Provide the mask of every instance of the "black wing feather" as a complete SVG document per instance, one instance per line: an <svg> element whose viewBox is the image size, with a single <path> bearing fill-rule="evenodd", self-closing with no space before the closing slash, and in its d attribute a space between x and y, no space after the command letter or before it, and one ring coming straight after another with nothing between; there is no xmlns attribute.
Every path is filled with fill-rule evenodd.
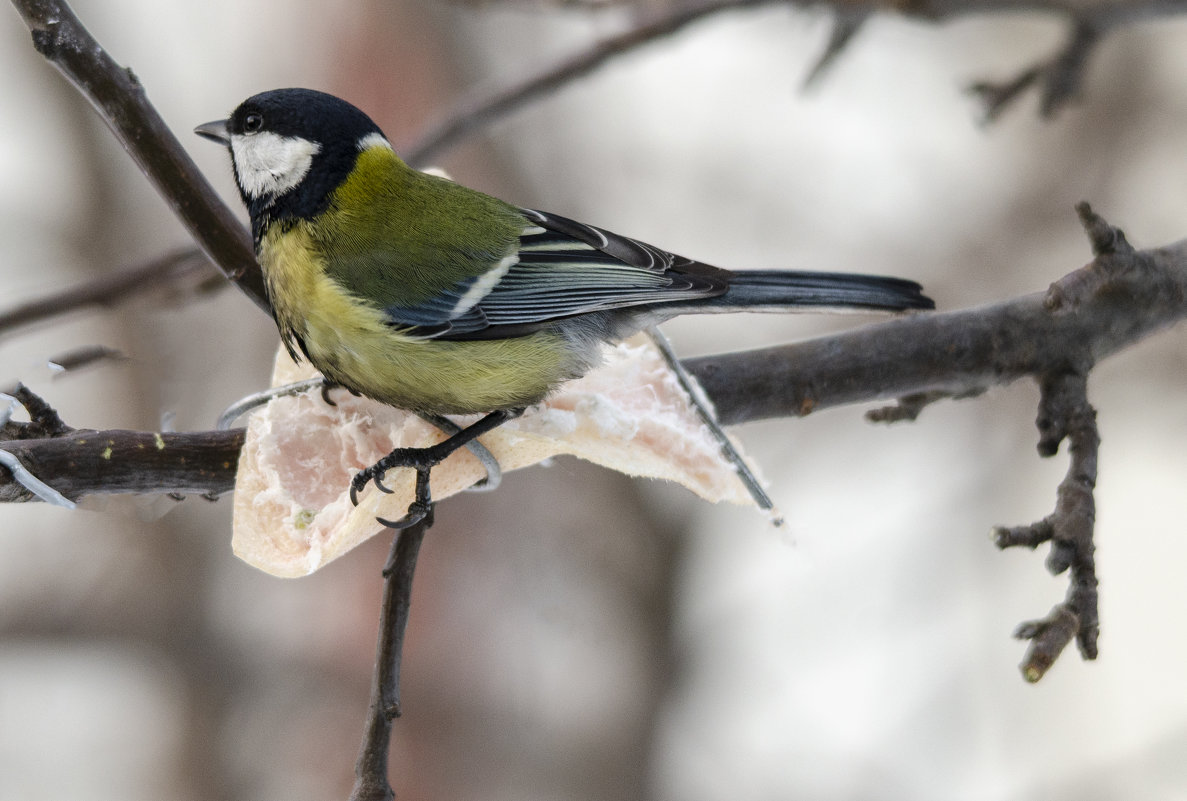
<svg viewBox="0 0 1187 801"><path fill-rule="evenodd" d="M518 261L482 296L469 306L463 300L481 277L471 278L415 307L390 307L385 310L394 325L414 335L442 339L498 338L529 333L556 319L626 307L714 297L727 291L726 271L679 257L650 245L562 217L525 209L525 230L519 241Z"/></svg>

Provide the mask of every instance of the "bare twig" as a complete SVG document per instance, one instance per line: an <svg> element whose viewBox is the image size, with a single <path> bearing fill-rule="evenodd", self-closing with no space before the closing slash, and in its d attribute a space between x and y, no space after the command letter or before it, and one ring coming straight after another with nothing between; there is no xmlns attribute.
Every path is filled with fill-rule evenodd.
<svg viewBox="0 0 1187 801"><path fill-rule="evenodd" d="M405 157L412 166L423 166L465 137L506 117L530 103L593 72L612 59L674 33L702 18L722 11L768 4L775 0L714 0L681 7L663 18L643 24L626 32L606 39L558 65L549 68L506 90L484 97L464 101L447 115L445 121L430 129L416 143L405 149Z"/></svg>
<svg viewBox="0 0 1187 801"><path fill-rule="evenodd" d="M1098 600L1093 537L1095 518L1094 486L1096 482L1099 439L1095 421L1095 410L1088 404L1086 375L1068 373L1043 379L1038 425L1040 433L1039 452L1051 456L1065 436L1069 443L1069 470L1058 488L1055 512L1031 526L994 529L994 539L999 548L1025 546L1033 549L1044 542L1052 543L1046 566L1055 575L1070 569L1070 584L1066 600L1054 608L1044 619L1025 622L1015 632L1016 637L1032 641L1020 669L1028 682L1040 680L1074 636L1085 659L1096 659L1099 628Z"/></svg>
<svg viewBox="0 0 1187 801"><path fill-rule="evenodd" d="M983 121L993 122L1028 89L1038 85L1040 92L1040 114L1049 119L1078 97L1088 61L1104 32L1096 21L1087 15L1080 15L1073 19L1068 40L1062 49L1048 61L1034 65L1024 70L1016 78L1000 83L984 81L975 83L968 90L983 102Z"/></svg>
<svg viewBox="0 0 1187 801"><path fill-rule="evenodd" d="M28 423L19 423L9 420L5 421L4 439L30 439L61 436L72 431L71 427L65 424L55 409L43 399L21 383L12 389L4 393L12 397L24 408L30 419Z"/></svg>
<svg viewBox="0 0 1187 801"><path fill-rule="evenodd" d="M802 86L806 89L817 87L826 74L850 45L869 18L869 12L851 13L839 7L834 12L828 40L824 49L803 79Z"/></svg>
<svg viewBox="0 0 1187 801"><path fill-rule="evenodd" d="M380 616L378 642L369 709L359 756L356 765L356 782L350 796L351 801L389 801L394 798L388 775L388 760L392 723L401 713L399 682L404 636L408 619L412 581L420 545L433 519L432 512L412 526L396 532L388 562L383 571L385 586Z"/></svg>
<svg viewBox="0 0 1187 801"><path fill-rule="evenodd" d="M52 370L59 374L78 371L102 363L126 361L127 357L121 350L97 344L77 347L63 353L50 357L47 364Z"/></svg>
<svg viewBox="0 0 1187 801"><path fill-rule="evenodd" d="M1065 438L1069 444L1069 470L1058 488L1055 512L1030 526L994 529L994 540L1000 548L1024 546L1032 549L1045 542L1052 543L1046 566L1054 575L1070 570L1070 585L1065 601L1054 608L1044 619L1025 622L1014 635L1032 642L1020 669L1027 681L1039 681L1074 636L1084 659L1096 659L1099 630L1098 596L1094 554L1095 498L1100 438L1096 423L1096 413L1087 398L1087 372L1096 361L1090 354L1078 360L1071 353L1064 369L1042 374L1039 414L1036 423L1040 435L1038 450L1043 457L1053 455ZM1078 307L1094 294L1150 270L1151 264L1129 244L1121 230L1109 225L1085 203L1076 207L1097 257L1090 272L1057 282L1048 292L1048 306L1059 315Z"/></svg>
<svg viewBox="0 0 1187 801"><path fill-rule="evenodd" d="M952 399L966 399L984 393L984 388L975 388L959 394L943 390L933 390L905 395L897 399L893 405L882 407L868 411L865 416L870 422L883 423L891 423L915 420L924 409L938 401Z"/></svg>

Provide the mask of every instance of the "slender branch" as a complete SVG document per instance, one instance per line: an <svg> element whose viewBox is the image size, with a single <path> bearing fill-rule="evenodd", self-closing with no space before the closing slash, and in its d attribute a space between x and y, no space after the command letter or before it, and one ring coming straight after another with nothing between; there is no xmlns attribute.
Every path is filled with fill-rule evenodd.
<svg viewBox="0 0 1187 801"><path fill-rule="evenodd" d="M214 191L148 100L142 84L130 69L120 67L90 34L64 0L12 0L31 32L34 45L90 102L208 256L262 308L268 309L262 278L247 231Z"/></svg>
<svg viewBox="0 0 1187 801"><path fill-rule="evenodd" d="M1096 425L1096 413L1087 400L1087 377L1075 372L1046 377L1041 383L1042 393L1038 426L1040 432L1039 453L1052 455L1063 438L1069 441L1069 469L1057 492L1056 508L1052 514L1032 525L1008 529L999 527L994 530L994 539L999 548L1022 546L1033 548L1047 541L1052 545L1046 566L1054 575L1071 570L1067 598L1042 619L1022 623L1015 632L1016 638L1030 640L1028 652L1020 668L1027 681L1036 682L1042 678L1074 636L1085 659L1096 659L1099 628L1097 580L1094 560L1095 488L1100 437Z"/></svg>
<svg viewBox="0 0 1187 801"><path fill-rule="evenodd" d="M1040 680L1074 636L1084 659L1095 659L1098 653L1099 619L1098 581L1095 570L1095 497L1100 439L1095 412L1087 398L1087 373L1071 365L1066 369L1045 374L1040 379L1041 397L1036 425L1040 434L1038 450L1042 456L1054 455L1063 439L1068 439L1069 469L1058 488L1055 512L1032 525L1008 529L997 527L992 534L999 549L1022 545L1033 549L1043 542L1052 542L1047 568L1057 575L1070 569L1069 589L1065 601L1055 606L1046 617L1021 624L1014 635L1031 643L1020 669L1028 682ZM1139 256L1120 230L1111 226L1083 203L1076 207L1097 258L1098 279L1107 283L1135 269L1141 269ZM1059 309L1083 296L1089 283L1061 287L1052 306Z"/></svg>
<svg viewBox="0 0 1187 801"><path fill-rule="evenodd" d="M383 571L385 585L380 617L377 649L369 709L359 756L356 765L356 781L349 801L390 801L395 797L388 777L388 758L393 720L401 714L400 690L399 686L403 643L409 612L412 581L420 546L433 518L431 513L411 526L396 533L388 562Z"/></svg>
<svg viewBox="0 0 1187 801"><path fill-rule="evenodd" d="M682 7L664 17L603 40L582 52L529 78L516 86L484 97L464 101L450 112L443 122L432 128L410 147L406 148L405 157L412 166L424 166L441 153L480 129L485 128L546 95L551 94L596 70L615 57L628 53L678 31L703 18L724 11L773 3L777 0L716 0Z"/></svg>
<svg viewBox="0 0 1187 801"><path fill-rule="evenodd" d="M4 421L3 435L0 439L31 439L62 436L73 431L61 418L53 407L22 384L18 384L11 391L4 393L12 398L24 408L30 419L28 423L16 423L6 417Z"/></svg>

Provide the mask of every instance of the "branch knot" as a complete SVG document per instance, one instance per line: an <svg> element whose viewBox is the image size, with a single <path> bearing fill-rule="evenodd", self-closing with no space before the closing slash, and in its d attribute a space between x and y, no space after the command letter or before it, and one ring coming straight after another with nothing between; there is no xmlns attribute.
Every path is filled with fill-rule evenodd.
<svg viewBox="0 0 1187 801"><path fill-rule="evenodd" d="M31 30L32 43L35 50L45 58L52 61L56 58L59 48L59 39L57 25L51 24L45 28L36 28Z"/></svg>
<svg viewBox="0 0 1187 801"><path fill-rule="evenodd" d="M1133 247L1128 242L1123 231L1109 224L1091 208L1089 203L1082 201L1074 206L1081 223L1089 237L1094 255L1098 256L1113 255L1130 255L1135 252Z"/></svg>

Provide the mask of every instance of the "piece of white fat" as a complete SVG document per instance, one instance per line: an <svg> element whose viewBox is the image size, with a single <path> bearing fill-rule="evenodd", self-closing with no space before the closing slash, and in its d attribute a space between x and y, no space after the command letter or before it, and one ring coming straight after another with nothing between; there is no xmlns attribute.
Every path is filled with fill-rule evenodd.
<svg viewBox="0 0 1187 801"><path fill-rule="evenodd" d="M332 394L336 407L325 404L318 389L298 396L275 399L251 415L240 460L234 501L233 550L244 561L275 576L306 576L382 530L374 518L399 519L413 499L414 471L392 470L384 480L394 494L384 494L370 485L354 508L347 493L353 476L397 447L424 447L444 439L444 434L412 414L342 392ZM706 500L750 504L751 498L656 348L644 337L607 349L604 365L563 386L547 402L480 438L506 472L569 453L632 476L675 480ZM432 470L433 498L439 500L467 488L486 475L479 461L463 449ZM274 368L273 387L316 375L307 364L295 365L282 349ZM456 419L463 426L477 418Z"/></svg>

